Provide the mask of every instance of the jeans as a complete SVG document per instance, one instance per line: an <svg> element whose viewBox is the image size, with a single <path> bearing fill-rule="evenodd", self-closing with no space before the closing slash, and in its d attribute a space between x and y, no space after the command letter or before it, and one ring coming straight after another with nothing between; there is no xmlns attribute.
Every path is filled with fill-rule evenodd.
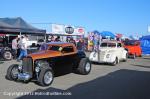
<svg viewBox="0 0 150 99"><path fill-rule="evenodd" d="M20 54L18 58L19 60L22 59L22 58L27 56L27 50L21 49L20 50Z"/></svg>
<svg viewBox="0 0 150 99"><path fill-rule="evenodd" d="M12 53L15 60L17 57L17 49L12 49Z"/></svg>

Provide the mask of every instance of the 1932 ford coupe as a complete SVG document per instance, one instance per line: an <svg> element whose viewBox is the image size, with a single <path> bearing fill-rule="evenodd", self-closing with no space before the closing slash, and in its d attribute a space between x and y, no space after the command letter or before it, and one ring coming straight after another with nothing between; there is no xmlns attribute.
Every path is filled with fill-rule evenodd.
<svg viewBox="0 0 150 99"><path fill-rule="evenodd" d="M55 72L59 69L66 66L71 66L72 70L74 70L81 74L86 75L90 73L91 69L91 64L88 58L86 58L86 56L84 52L82 51L77 51L77 50L74 44L70 43L55 42L53 43L47 43L41 46L40 51L37 52L29 55L22 60L22 64L14 64L12 65L8 68L6 78L10 80L19 81L29 82L30 80L34 79L38 84L42 86L46 86L50 85L53 81Z"/></svg>

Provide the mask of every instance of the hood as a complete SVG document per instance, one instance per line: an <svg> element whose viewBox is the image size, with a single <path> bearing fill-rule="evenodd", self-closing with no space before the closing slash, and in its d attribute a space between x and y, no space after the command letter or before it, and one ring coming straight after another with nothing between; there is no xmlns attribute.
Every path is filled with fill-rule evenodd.
<svg viewBox="0 0 150 99"><path fill-rule="evenodd" d="M47 51L39 51L35 53L30 54L27 56L32 57L33 60L45 58L56 57L61 55L61 52L55 51L45 50Z"/></svg>

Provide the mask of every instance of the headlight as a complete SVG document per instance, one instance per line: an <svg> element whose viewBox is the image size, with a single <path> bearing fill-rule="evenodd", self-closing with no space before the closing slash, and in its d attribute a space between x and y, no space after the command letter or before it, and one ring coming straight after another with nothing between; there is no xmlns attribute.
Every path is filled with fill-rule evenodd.
<svg viewBox="0 0 150 99"><path fill-rule="evenodd" d="M22 65L19 65L18 68L20 70L22 70Z"/></svg>
<svg viewBox="0 0 150 99"><path fill-rule="evenodd" d="M41 65L41 62L39 61L35 61L35 65L38 67L42 66Z"/></svg>
<svg viewBox="0 0 150 99"><path fill-rule="evenodd" d="M35 69L36 72L39 72L40 71L40 67L37 66Z"/></svg>
<svg viewBox="0 0 150 99"><path fill-rule="evenodd" d="M39 72L40 71L41 63L40 61L36 61L35 64L36 68L35 66L35 72Z"/></svg>
<svg viewBox="0 0 150 99"><path fill-rule="evenodd" d="M110 54L108 54L107 53L106 58L110 58Z"/></svg>

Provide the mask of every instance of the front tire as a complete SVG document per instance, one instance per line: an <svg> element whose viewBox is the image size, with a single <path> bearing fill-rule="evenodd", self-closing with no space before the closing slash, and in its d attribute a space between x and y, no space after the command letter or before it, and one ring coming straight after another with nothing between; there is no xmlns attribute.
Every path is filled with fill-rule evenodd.
<svg viewBox="0 0 150 99"><path fill-rule="evenodd" d="M39 85L44 86L48 86L52 84L50 83L52 83L54 79L54 75L52 69L49 67L42 67L41 70L41 72L40 72L38 81Z"/></svg>
<svg viewBox="0 0 150 99"><path fill-rule="evenodd" d="M83 75L86 75L90 73L91 69L91 63L88 58L82 58L80 62L78 67L77 72Z"/></svg>
<svg viewBox="0 0 150 99"><path fill-rule="evenodd" d="M115 66L118 64L118 58L116 57L115 61L110 65Z"/></svg>
<svg viewBox="0 0 150 99"><path fill-rule="evenodd" d="M14 64L10 66L7 70L6 78L9 80L17 80L19 71L18 68L19 65L18 64Z"/></svg>

